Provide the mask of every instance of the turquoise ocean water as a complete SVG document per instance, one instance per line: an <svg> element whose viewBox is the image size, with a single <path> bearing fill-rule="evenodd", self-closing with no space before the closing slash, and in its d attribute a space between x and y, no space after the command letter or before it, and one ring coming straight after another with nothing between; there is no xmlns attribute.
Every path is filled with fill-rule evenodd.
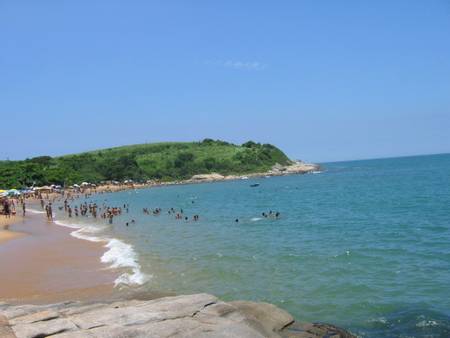
<svg viewBox="0 0 450 338"><path fill-rule="evenodd" d="M239 299L271 302L287 310L299 320L329 322L346 328L363 337L450 337L450 154L415 157L332 163L325 164L323 173L192 185L164 187L99 195L76 201L117 206L129 203L129 211L116 218L111 226L102 220L80 217L69 220L59 213L60 224L75 227L73 235L92 240L104 240L109 249L101 259L113 266L125 266L128 272L119 278L118 283L144 283L149 290L173 291L180 293L208 292L227 300ZM189 221L177 220L166 212L172 207L183 210ZM270 210L281 212L280 219L265 219L261 214ZM145 215L141 210L162 207L161 216ZM196 223L190 219L195 213L201 217ZM136 223L125 226L133 218ZM254 183L259 183L259 187L249 187Z"/></svg>

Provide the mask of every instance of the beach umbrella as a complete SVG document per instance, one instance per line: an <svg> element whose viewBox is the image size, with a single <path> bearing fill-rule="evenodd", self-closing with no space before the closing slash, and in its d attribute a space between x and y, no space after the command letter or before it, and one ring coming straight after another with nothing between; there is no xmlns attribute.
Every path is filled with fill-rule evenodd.
<svg viewBox="0 0 450 338"><path fill-rule="evenodd" d="M22 194L16 189L11 189L6 192L8 196L16 196Z"/></svg>

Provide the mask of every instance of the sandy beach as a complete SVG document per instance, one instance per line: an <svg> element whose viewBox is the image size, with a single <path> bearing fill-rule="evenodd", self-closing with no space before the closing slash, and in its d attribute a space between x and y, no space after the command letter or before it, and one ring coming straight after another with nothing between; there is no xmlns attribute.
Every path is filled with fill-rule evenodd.
<svg viewBox="0 0 450 338"><path fill-rule="evenodd" d="M6 216L0 215L0 244L10 240L24 236L25 234L23 233L9 230L11 225L15 223L19 222L23 219L22 218L18 216L8 218L4 217Z"/></svg>
<svg viewBox="0 0 450 338"><path fill-rule="evenodd" d="M0 230L0 264L2 271L0 294L0 300L17 303L41 303L61 301L90 299L94 296L98 298L110 294L113 289L113 283L119 272L109 269L106 264L101 263L100 258L105 251L101 243L93 243L75 238L70 235L71 230L45 220L44 215L28 213L25 218L18 217L9 219L1 218L1 229L7 228L7 230Z"/></svg>

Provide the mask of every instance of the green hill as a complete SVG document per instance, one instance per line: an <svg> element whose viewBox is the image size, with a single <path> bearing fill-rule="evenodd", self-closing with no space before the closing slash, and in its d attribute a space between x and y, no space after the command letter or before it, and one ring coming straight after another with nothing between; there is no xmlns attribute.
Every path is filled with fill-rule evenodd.
<svg viewBox="0 0 450 338"><path fill-rule="evenodd" d="M96 183L107 180L119 180L132 179L138 181L153 179L165 181L190 178L192 175L215 172L225 175L232 174L243 174L268 171L276 162L283 165L290 163L288 157L280 150L271 144L261 144L250 141L241 145L237 145L217 140L206 139L201 142L170 142L124 146L58 157L42 156L20 161L0 161L0 188L6 188L28 186L34 183L38 185L55 184L71 184L85 181Z"/></svg>

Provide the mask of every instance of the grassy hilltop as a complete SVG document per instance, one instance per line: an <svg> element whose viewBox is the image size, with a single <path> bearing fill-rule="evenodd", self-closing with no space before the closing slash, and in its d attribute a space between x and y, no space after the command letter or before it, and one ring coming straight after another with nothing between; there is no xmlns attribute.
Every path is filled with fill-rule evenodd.
<svg viewBox="0 0 450 338"><path fill-rule="evenodd" d="M267 171L276 163L287 165L291 160L280 150L271 144L261 144L250 141L241 145L237 145L217 140L206 139L201 142L173 142L133 145L105 149L58 157L42 156L20 161L0 161L0 188L18 188L31 185L60 184L71 184L86 181L94 183L107 180L123 180L127 179L140 180L156 179L164 181L190 178L192 175L215 172L225 175L230 174L242 174Z"/></svg>

